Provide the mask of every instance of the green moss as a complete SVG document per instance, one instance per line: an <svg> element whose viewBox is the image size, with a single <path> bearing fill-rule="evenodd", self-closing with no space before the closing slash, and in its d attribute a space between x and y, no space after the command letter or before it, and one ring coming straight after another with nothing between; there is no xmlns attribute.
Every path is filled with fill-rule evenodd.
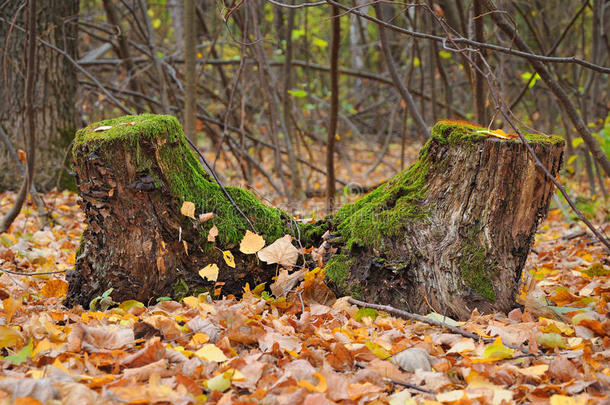
<svg viewBox="0 0 610 405"><path fill-rule="evenodd" d="M337 254L330 259L326 265L325 268L326 277L336 286L340 293L349 294L347 282L346 281L350 273L350 270L355 260L354 258L344 254Z"/></svg>
<svg viewBox="0 0 610 405"><path fill-rule="evenodd" d="M491 301L495 301L496 297L493 287L492 280L490 276L490 267L494 267L486 260L486 251L477 239L477 231L473 230L465 241L461 251L461 256L458 263L462 279L466 286L467 286L481 296Z"/></svg>
<svg viewBox="0 0 610 405"><path fill-rule="evenodd" d="M224 194L218 184L210 178L187 143L179 122L174 116L145 114L137 116L127 116L95 123L77 132L73 155L77 160L81 153L88 154L94 151L108 162L115 158L116 154L112 147L116 143L120 143L126 149L126 154L135 157L136 171L152 174L157 187L166 182L172 197L176 200L175 209L179 211L184 201L194 202L197 214L213 212L216 216L202 224L195 220L191 222L199 231L205 241L209 230L214 224L219 229L217 244L226 248L233 247L239 243L250 226ZM287 233L288 216L280 210L267 206L259 200L249 191L234 187L225 187L228 193L253 224L258 232L270 243ZM156 145L157 154L147 154L142 151L146 142ZM112 127L104 130L94 131L100 127Z"/></svg>
<svg viewBox="0 0 610 405"><path fill-rule="evenodd" d="M426 155L428 144L420 153L418 161L408 169L395 176L386 183L352 204L348 204L340 209L333 218L333 223L346 242L346 247L349 251L355 245L367 246L382 243L384 238L396 236L400 233L407 221L425 218L427 210L417 203L425 197L426 175L428 171L429 165Z"/></svg>
<svg viewBox="0 0 610 405"><path fill-rule="evenodd" d="M431 130L431 138L422 149L415 164L393 177L386 183L354 203L342 207L332 219L332 224L346 241L346 247L349 251L355 246L383 247L384 240L399 236L408 222L425 220L429 210L420 203L426 198L427 175L432 168L436 171L442 171L447 164L446 160L429 157L429 151L435 144L464 145L476 144L491 136L484 132L477 132L486 128L464 121L451 121L447 120L438 122ZM527 139L533 142L563 142L561 138L542 135L528 134ZM521 142L518 140L510 140L509 142Z"/></svg>

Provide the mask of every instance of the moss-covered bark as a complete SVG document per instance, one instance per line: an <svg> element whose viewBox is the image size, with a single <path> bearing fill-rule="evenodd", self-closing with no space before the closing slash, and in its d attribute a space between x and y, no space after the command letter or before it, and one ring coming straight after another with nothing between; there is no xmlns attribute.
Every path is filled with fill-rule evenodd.
<svg viewBox="0 0 610 405"><path fill-rule="evenodd" d="M429 306L447 314L466 316L476 305L480 310L507 309L513 302L518 280L538 222L547 211L552 186L534 166L520 141L498 139L477 131L482 129L469 123L443 121L433 128L432 137L422 150L416 163L358 201L345 207L319 223L301 226L299 234L304 245L318 242L327 229L333 233L329 243L339 250L327 259L326 275L338 293L357 295L365 294L370 299L417 311L429 311ZM196 271L213 261L221 267L219 282L225 282L224 292L238 293L246 282L255 283L271 280L277 269L260 264L254 255L240 255L236 248L249 225L228 200L218 185L207 175L186 143L180 125L174 117L143 115L125 117L93 124L77 133L73 158L77 174L77 181L88 223L74 273L70 274L69 303L86 303L112 286L115 300L134 298L142 300L207 286ZM228 192L268 244L293 230L286 214L261 202L249 192L228 186ZM536 151L552 173L556 173L560 164L563 142L560 138L536 135L530 138ZM196 214L212 212L216 215L202 224L179 213L183 201L195 202ZM225 266L221 250L231 250L236 257L236 269ZM208 231L214 225L220 230L216 245L206 241Z"/></svg>
<svg viewBox="0 0 610 405"><path fill-rule="evenodd" d="M214 283L205 283L196 271L213 262L221 266L220 279L228 291L240 291L246 282L254 283L269 281L270 277L252 256L240 255L236 248L250 225L226 197L217 183L207 174L186 142L180 124L174 117L145 114L98 122L77 132L73 150L73 159L78 187L88 224L77 260L77 270L69 275L70 287L67 303L87 305L91 299L112 287L114 299L137 298L145 301L150 298L174 294L176 290L212 287ZM269 243L290 232L290 218L280 210L267 206L247 190L227 186L227 191L261 236ZM180 214L180 208L185 201L194 202L197 215L212 212L214 217L204 223ZM222 258L222 250L232 250L238 265L236 269L227 266ZM219 231L215 244L207 241L208 232L215 225Z"/></svg>

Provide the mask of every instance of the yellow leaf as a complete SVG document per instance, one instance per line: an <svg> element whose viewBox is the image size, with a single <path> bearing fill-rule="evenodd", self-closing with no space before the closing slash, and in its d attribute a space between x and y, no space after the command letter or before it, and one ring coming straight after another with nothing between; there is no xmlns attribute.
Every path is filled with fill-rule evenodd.
<svg viewBox="0 0 610 405"><path fill-rule="evenodd" d="M206 361L213 362L223 362L228 360L223 351L214 344L206 344L194 353L196 356Z"/></svg>
<svg viewBox="0 0 610 405"><path fill-rule="evenodd" d="M211 229L209 231L207 238L208 241L213 243L218 235L218 228L215 226L217 225L213 225Z"/></svg>
<svg viewBox="0 0 610 405"><path fill-rule="evenodd" d="M501 338L497 337L494 343L486 347L483 355L483 359L490 361L494 361L502 359L513 358L514 349L509 348L503 345Z"/></svg>
<svg viewBox="0 0 610 405"><path fill-rule="evenodd" d="M436 400L440 402L453 402L460 401L465 395L465 391L463 390L452 390L454 391L450 391L442 393L436 394Z"/></svg>
<svg viewBox="0 0 610 405"><path fill-rule="evenodd" d="M62 297L66 294L68 287L68 283L63 280L59 279L49 279L45 284L41 290L39 294L46 298L55 297Z"/></svg>
<svg viewBox="0 0 610 405"><path fill-rule="evenodd" d="M530 377L539 377L546 373L549 367L549 366L545 364L540 364L542 365L537 365L528 367L523 369L517 369L518 372L523 375Z"/></svg>
<svg viewBox="0 0 610 405"><path fill-rule="evenodd" d="M240 251L245 254L255 254L263 248L265 244L263 237L248 230L247 230L245 235L240 244Z"/></svg>
<svg viewBox="0 0 610 405"><path fill-rule="evenodd" d="M504 131L502 129L498 129L496 130L479 130L475 132L480 133L482 133L502 139L513 139L518 137L518 135L516 134L508 134Z"/></svg>
<svg viewBox="0 0 610 405"><path fill-rule="evenodd" d="M195 219L194 213L195 213L195 204L189 201L184 201L184 203L183 203L180 211L182 215Z"/></svg>
<svg viewBox="0 0 610 405"><path fill-rule="evenodd" d="M583 405L587 403L587 402L586 398L577 398L556 394L554 394L550 399L550 405Z"/></svg>
<svg viewBox="0 0 610 405"><path fill-rule="evenodd" d="M447 351L447 354L452 353L464 353L474 351L475 349L474 341L473 340L469 338L465 338L453 345L450 350Z"/></svg>
<svg viewBox="0 0 610 405"><path fill-rule="evenodd" d="M3 300L2 301L4 310L4 314L6 319L6 323L10 323L11 320L14 314L22 305L22 298L17 299L13 299L13 298L9 296L9 297Z"/></svg>
<svg viewBox="0 0 610 405"><path fill-rule="evenodd" d="M235 261L233 256L231 252L227 250L225 251L223 251L223 257L226 263L229 267L235 268Z"/></svg>
<svg viewBox="0 0 610 405"><path fill-rule="evenodd" d="M0 349L8 347L12 347L18 344L22 339L21 334L17 331L15 329L4 326L0 326Z"/></svg>
<svg viewBox="0 0 610 405"><path fill-rule="evenodd" d="M327 383L323 375L320 372L316 372L312 375L318 378L318 384L315 386L307 380L299 380L297 383L298 386L306 389L312 392L316 392L321 393L326 391L328 387L327 388Z"/></svg>
<svg viewBox="0 0 610 405"><path fill-rule="evenodd" d="M259 259L269 264L274 264L276 263L288 267L293 267L297 261L299 252L291 243L292 238L289 234L283 237L278 239L270 245L261 250L257 254Z"/></svg>
<svg viewBox="0 0 610 405"><path fill-rule="evenodd" d="M210 281L216 281L218 278L219 270L218 266L214 263L213 263L206 266L202 269L199 271L199 275L204 279L206 279Z"/></svg>
<svg viewBox="0 0 610 405"><path fill-rule="evenodd" d="M191 296L187 296L182 299L182 302L191 308L198 308L199 306L199 300L197 297Z"/></svg>

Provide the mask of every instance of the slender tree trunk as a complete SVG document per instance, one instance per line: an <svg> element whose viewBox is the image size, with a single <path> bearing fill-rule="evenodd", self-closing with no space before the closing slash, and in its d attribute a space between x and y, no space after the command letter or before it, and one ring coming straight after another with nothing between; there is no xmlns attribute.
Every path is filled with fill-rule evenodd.
<svg viewBox="0 0 610 405"><path fill-rule="evenodd" d="M197 81L195 69L196 67L196 49L195 8L194 0L185 0L184 7L184 28L185 82L185 106L184 111L185 133L191 140L196 141L196 89Z"/></svg>
<svg viewBox="0 0 610 405"><path fill-rule="evenodd" d="M340 25L340 12L339 8L333 5L331 8L332 13L331 15L332 33L330 53L330 74L331 94L329 120L328 127L326 160L327 174L326 190L327 204L327 210L330 214L334 209L334 201L336 192L335 183L335 167L334 158L339 105L339 70L338 66L339 62L340 34L341 36Z"/></svg>
<svg viewBox="0 0 610 405"><path fill-rule="evenodd" d="M38 173L35 180L39 191L46 191L58 185L61 188L73 186L73 181L64 168L66 152L73 138L76 125L75 101L77 81L75 67L60 54L38 42L36 51L38 56L35 71L36 81L34 90L33 112L35 117L38 139L36 148ZM24 126L25 65L26 55L25 50L26 33L16 29L10 30L13 19L16 25L24 28L26 9L21 1L9 1L0 11L0 43L0 122L15 147L25 149L19 129ZM72 57L76 59L77 20L79 2L75 0L39 0L37 4L36 22L38 37L64 50ZM0 190L16 189L21 181L21 173L14 164L7 149L0 147L0 167L5 168L0 173Z"/></svg>

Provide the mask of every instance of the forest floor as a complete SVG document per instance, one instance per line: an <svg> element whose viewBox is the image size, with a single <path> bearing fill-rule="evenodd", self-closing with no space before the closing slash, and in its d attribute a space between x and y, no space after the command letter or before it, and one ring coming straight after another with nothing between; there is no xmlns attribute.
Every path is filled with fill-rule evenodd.
<svg viewBox="0 0 610 405"><path fill-rule="evenodd" d="M539 229L524 271L523 287L518 300L523 306L507 314L482 315L475 310L468 321L457 322L434 313L428 316L490 340L476 340L440 328L352 305L344 298L333 300L322 294L324 271L311 269L284 300L244 286L244 296L211 300L209 296L187 297L180 302L164 300L149 305L129 300L107 310L68 309L60 305L67 290L64 273L42 274L72 269L85 220L73 192L52 192L43 196L56 225L43 228L33 206L27 206L8 232L0 235L0 267L3 271L0 277L0 403L37 404L161 403L274 404L376 404L451 403L470 404L535 403L568 404L609 403L610 395L610 260L599 243L563 210L554 208ZM592 211L598 224L606 233L610 232L609 205L598 201ZM298 209L302 215L322 215L323 199L312 199ZM338 178L358 178L366 169L339 170ZM370 185L383 178L385 167L364 176ZM15 195L0 193L0 212L6 211ZM588 192L575 184L571 191L582 196ZM269 200L273 191L258 193ZM40 273L34 276L20 276L12 273ZM252 186L263 190L263 180ZM323 185L323 178L309 182ZM356 198L345 193L343 200ZM230 169L220 165L219 173Z"/></svg>

